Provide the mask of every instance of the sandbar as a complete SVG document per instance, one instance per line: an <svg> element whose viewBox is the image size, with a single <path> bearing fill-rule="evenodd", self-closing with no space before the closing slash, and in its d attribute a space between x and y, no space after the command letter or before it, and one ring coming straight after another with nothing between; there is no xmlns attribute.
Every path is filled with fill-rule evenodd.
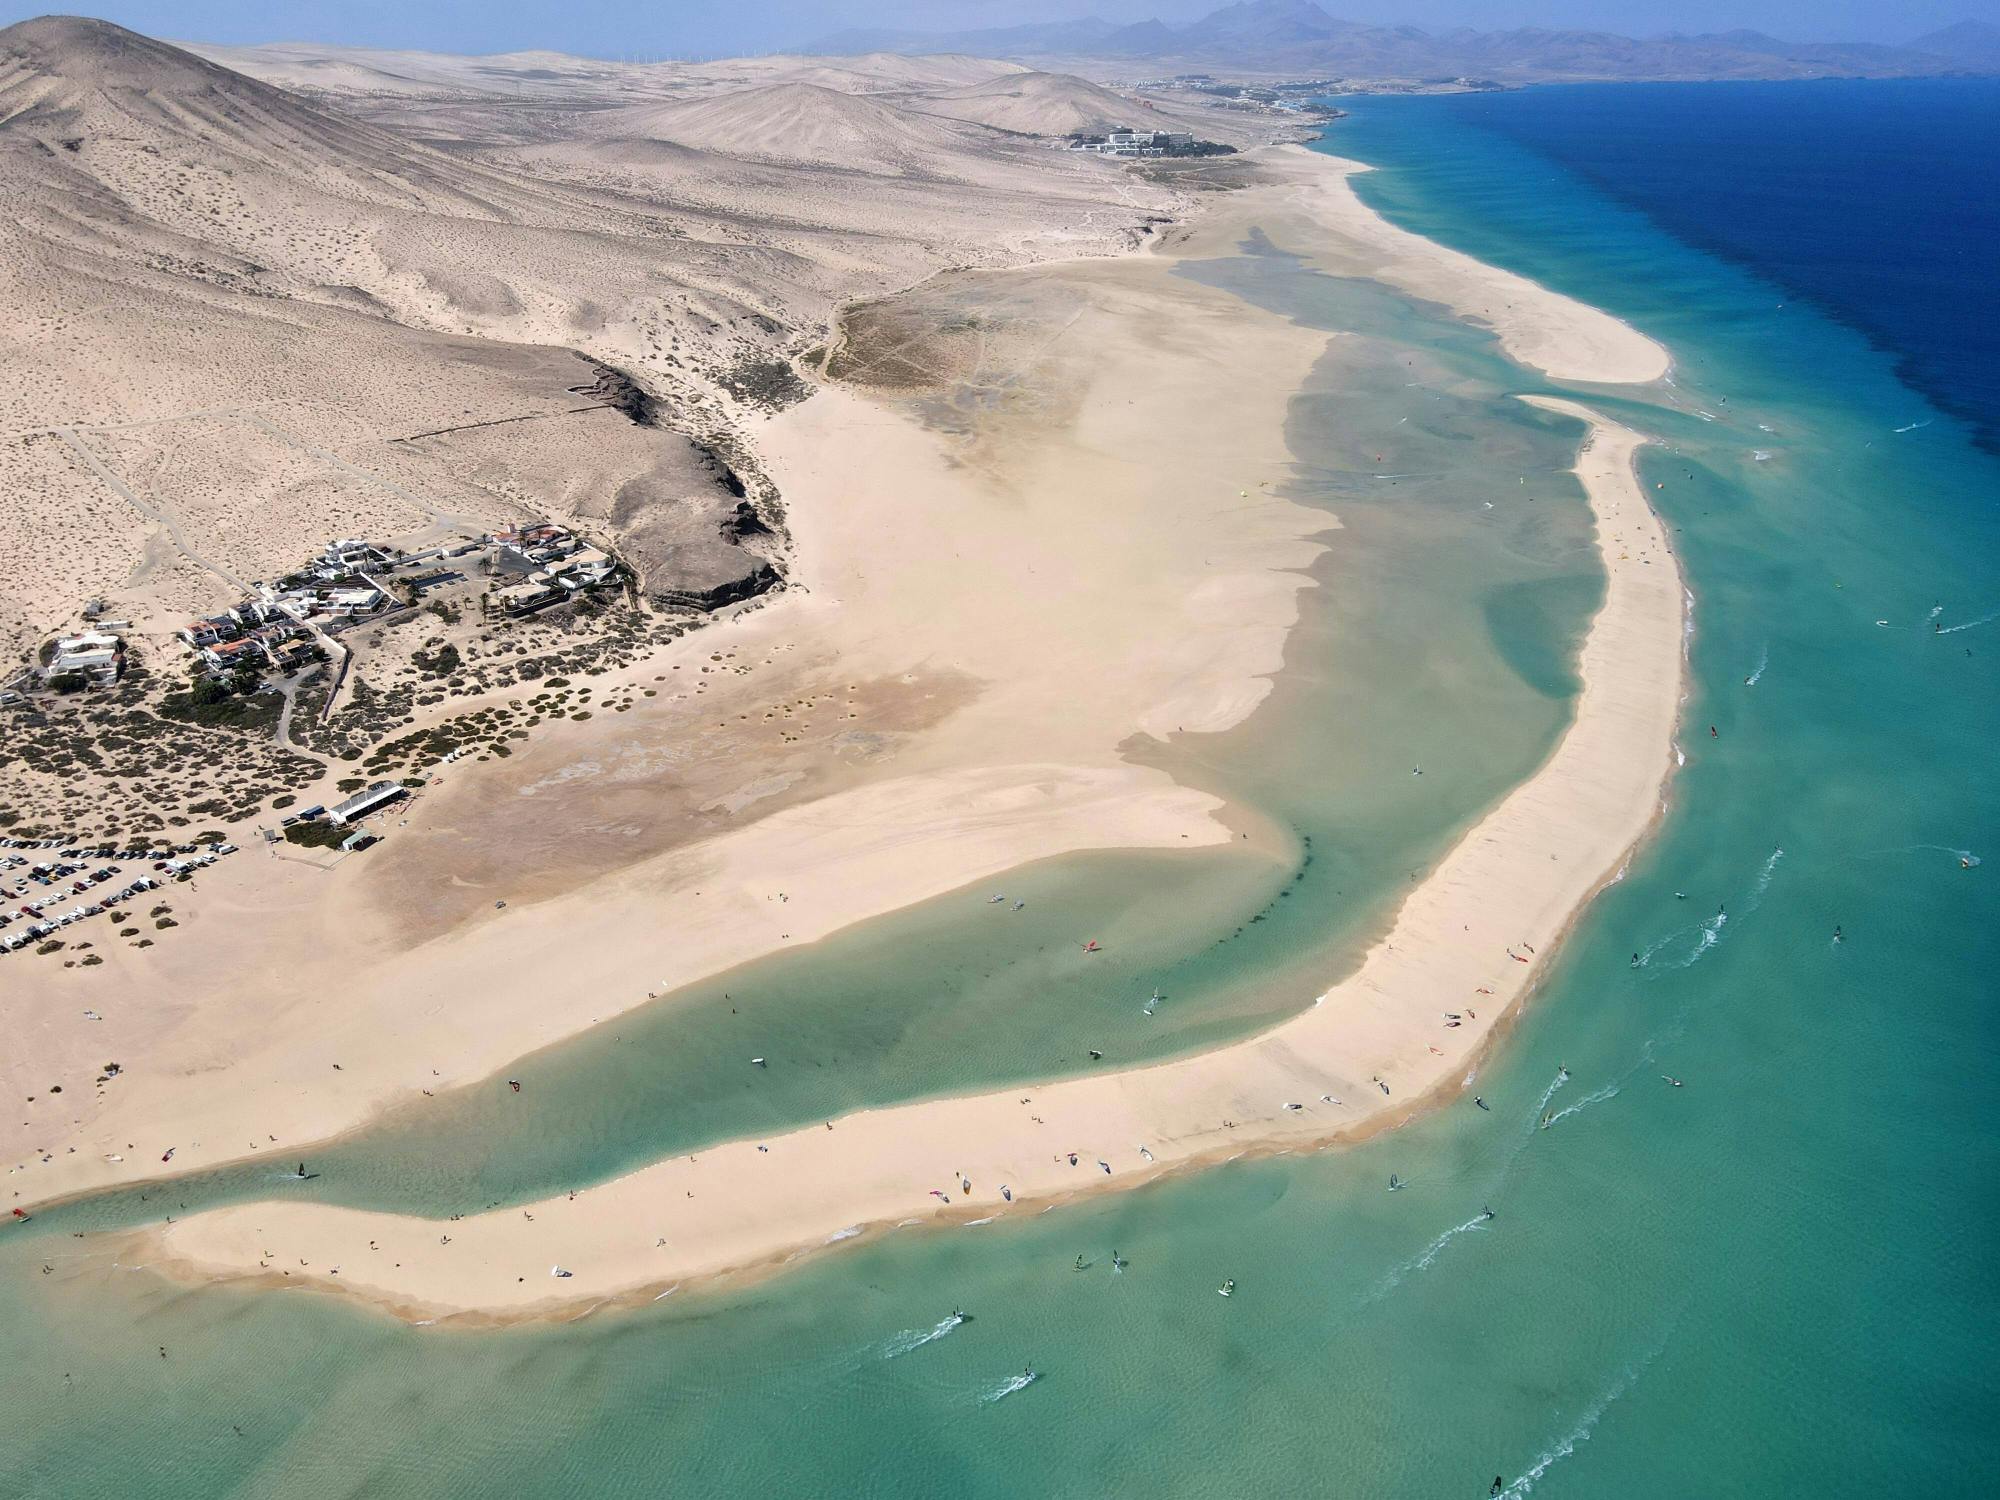
<svg viewBox="0 0 2000 1500"><path fill-rule="evenodd" d="M1255 1038L1157 1066L868 1111L777 1136L729 1141L564 1197L447 1222L301 1203L255 1203L208 1213L149 1234L139 1254L148 1264L202 1277L252 1277L327 1285L409 1315L506 1321L771 1263L889 1226L1031 1212L1058 1198L1140 1185L1176 1169L1236 1154L1322 1144L1379 1128L1465 1083L1495 1030L1542 976L1578 909L1617 872L1659 814L1682 692L1685 603L1681 573L1633 468L1641 435L1571 402L1536 402L1588 424L1576 470L1590 499L1608 589L1580 653L1576 718L1544 765L1468 831L1413 892L1355 974L1329 989L1311 1009Z"/></svg>

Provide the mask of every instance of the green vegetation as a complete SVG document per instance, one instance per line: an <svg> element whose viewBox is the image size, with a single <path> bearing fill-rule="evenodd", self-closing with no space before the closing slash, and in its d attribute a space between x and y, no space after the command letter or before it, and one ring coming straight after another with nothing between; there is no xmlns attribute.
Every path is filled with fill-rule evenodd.
<svg viewBox="0 0 2000 1500"><path fill-rule="evenodd" d="M130 846L170 827L190 827L197 818L211 830L258 813L271 795L302 786L322 772L319 764L276 744L270 732L282 704L274 694L243 699L224 684L157 676L134 663L120 683L92 693L46 699L43 713L11 715L0 751L0 799L14 806L0 818L17 837L39 836L22 825L18 809L28 795L34 798L41 826L84 840ZM56 778L54 787L30 788L17 777L23 767Z"/></svg>
<svg viewBox="0 0 2000 1500"><path fill-rule="evenodd" d="M434 651L419 650L412 653L411 660L421 670L432 677L447 677L459 671L462 665L461 655L456 646L446 642Z"/></svg>
<svg viewBox="0 0 2000 1500"><path fill-rule="evenodd" d="M258 691L262 684L253 673L236 673L226 682L206 677L192 684L186 692L166 694L157 709L162 718L206 727L235 729L261 734L273 733L283 709L280 695Z"/></svg>
<svg viewBox="0 0 2000 1500"><path fill-rule="evenodd" d="M284 836L288 842L311 848L337 848L351 830L324 820L314 820L291 825L283 830Z"/></svg>

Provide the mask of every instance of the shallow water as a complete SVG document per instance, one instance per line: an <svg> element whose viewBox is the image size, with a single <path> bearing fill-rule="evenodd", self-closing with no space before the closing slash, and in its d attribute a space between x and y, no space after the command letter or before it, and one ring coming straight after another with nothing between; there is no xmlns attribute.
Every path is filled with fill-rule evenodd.
<svg viewBox="0 0 2000 1500"><path fill-rule="evenodd" d="M1439 100L1364 100L1329 145L1384 165L1362 190L1398 220L1628 316L1676 354L1669 404L1606 403L1664 442L1643 461L1697 593L1685 766L1660 835L1586 915L1550 980L1465 1102L1360 1148L1227 1167L1023 1221L887 1237L758 1283L565 1326L479 1334L405 1328L317 1297L181 1290L91 1261L59 1229L0 1246L0 1494L195 1495L817 1493L1006 1495L1483 1494L1497 1471L1519 1495L1980 1495L1995 1472L1996 1152L1988 1112L1996 866L1959 864L2000 844L2000 793L1991 774L2000 637L1998 466L1833 313L1667 234L1549 156ZM972 891L794 956L752 987L842 1049L853 1097L890 1098L1062 1065L1089 994L991 930L1115 882L1086 918L1165 944L1205 895L1219 918L1153 971L1136 962L1111 990L1167 989L1184 1046L1286 1010L1353 952L1413 870L1547 747L1566 709L1568 648L1594 597L1574 488L1535 479L1564 464L1574 428L1503 398L1540 384L1496 361L1484 341L1371 289L1302 276L1269 246L1205 272L1308 317L1360 327L1294 408L1297 487L1343 519L1273 699L1242 731L1160 752L1299 830L1308 875L1216 862L1219 895L1143 860L1049 865L993 884L1052 894L1003 916ZM525 1191L532 1180L607 1170L650 1127L550 1084L578 1138L532 1163L477 1158L475 1111L417 1196ZM705 1097L661 1127L660 1140L832 1107L800 1077L781 1098ZM355 1196L393 1198L422 1142L393 1132L349 1146ZM1635 89L1601 105L1635 154L1679 150ZM689 1032L740 1051L713 999L689 1000ZM1404 359L1424 367L1419 387L1386 382ZM975 1319L924 1343L956 1304ZM890 1007L872 1040L855 1012Z"/></svg>
<svg viewBox="0 0 2000 1500"><path fill-rule="evenodd" d="M1565 724L1577 686L1570 662L1601 591L1584 502L1572 476L1576 426L1501 397L1524 382L1486 338L1363 283L1319 276L1260 242L1241 255L1190 266L1188 273L1343 335L1295 402L1287 433L1296 461L1286 489L1338 518L1269 700L1237 731L1144 744L1134 755L1225 797L1281 830L1285 861L1241 850L1102 853L1052 860L724 974L508 1067L502 1076L419 1103L348 1141L97 1198L47 1219L58 1228L126 1222L252 1196L295 1196L441 1215L548 1196L723 1138L792 1127L881 1103L1159 1059L1258 1030L1302 1009L1358 957L1410 884L1467 823L1534 768ZM1514 475L1506 493L1492 479L1494 461ZM291 1176L298 1154L310 1157L311 1180Z"/></svg>

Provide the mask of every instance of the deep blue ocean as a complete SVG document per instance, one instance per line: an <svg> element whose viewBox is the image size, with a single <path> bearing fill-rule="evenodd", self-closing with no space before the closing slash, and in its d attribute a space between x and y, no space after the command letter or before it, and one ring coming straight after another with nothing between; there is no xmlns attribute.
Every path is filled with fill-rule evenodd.
<svg viewBox="0 0 2000 1500"><path fill-rule="evenodd" d="M560 1325L493 1331L413 1328L321 1296L173 1286L69 1238L60 1212L0 1247L0 1496L266 1497L869 1496L1483 1497L1553 1500L1983 1497L2000 1490L2000 1132L1993 1126L2000 1073L2000 348L1995 348L2000 83L1947 81L1584 87L1454 97L1350 99L1320 149L1373 164L1360 193L1400 224L1618 314L1668 346L1675 371L1656 388L1573 393L1654 439L1639 460L1695 597L1681 768L1659 830L1578 924L1469 1100L1353 1147L1221 1168L983 1228L891 1234L750 1283ZM1578 434L1511 398L1551 386L1440 310L1310 269L1302 246L1264 245L1190 269L1343 334L1291 412L1295 488L1343 518L1272 702L1246 725L1281 780L1354 784L1383 722L1440 725L1422 763L1494 764L1500 738L1462 720L1470 677L1519 707L1508 765L1528 764L1573 690L1559 662L1593 599L1580 498L1558 489ZM786 994L908 1029L870 984L858 936L831 979L806 952L784 972ZM961 977L968 905L922 917L936 1011L1008 993ZM1315 868L1372 877L1339 843L1394 845L1398 832L1331 797L1298 797L1330 822ZM1131 868L1090 897L1183 914L1193 943L1220 903ZM1264 929L1302 955L1341 909L1315 876ZM1535 528L1498 533L1479 499L1533 466L1546 487ZM591 1161L620 1171L656 1122L592 1115ZM1368 696L1336 704L1351 739L1287 699L1338 673L1362 673ZM868 1098L949 1088L921 1048L868 1086ZM1232 962L1225 946L1168 986L1190 1008ZM1387 495L1356 480L1393 444L1411 477ZM342 1151L394 1172L410 1148L362 1135ZM721 1098L701 1104L705 1132L755 1122ZM479 1193L538 1190L522 1172ZM548 1151L581 1151L551 1122Z"/></svg>
<svg viewBox="0 0 2000 1500"><path fill-rule="evenodd" d="M1638 210L1675 238L1727 258L1865 334L1896 362L1904 379L1973 425L1981 443L2000 452L2000 78L1570 86L1456 97L1434 106L1460 125L1503 136Z"/></svg>

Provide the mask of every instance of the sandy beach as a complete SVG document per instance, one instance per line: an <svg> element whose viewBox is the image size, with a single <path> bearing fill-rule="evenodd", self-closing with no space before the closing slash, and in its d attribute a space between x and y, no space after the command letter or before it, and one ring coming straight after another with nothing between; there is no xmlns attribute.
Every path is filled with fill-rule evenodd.
<svg viewBox="0 0 2000 1500"><path fill-rule="evenodd" d="M1657 815L1678 708L1685 599L1678 569L1634 475L1638 434L1566 402L1541 402L1590 425L1577 470L1591 499L1609 590L1581 654L1582 693L1575 722L1547 763L1468 833L1417 889L1356 974L1326 992L1312 1010L1259 1037L1162 1066L863 1113L769 1139L734 1141L568 1196L446 1223L309 1205L254 1204L203 1215L147 1236L137 1258L187 1274L318 1281L413 1316L533 1317L578 1302L631 1296L734 1268L758 1266L885 1226L1023 1212L1080 1192L1131 1187L1178 1168L1237 1154L1320 1144L1390 1124L1431 1098L1461 1086L1492 1033L1537 981L1576 910L1615 873Z"/></svg>
<svg viewBox="0 0 2000 1500"><path fill-rule="evenodd" d="M204 945L112 960L85 985L63 973L35 1003L30 1048L4 1072L14 1088L110 1051L131 1061L116 1086L7 1127L9 1200L15 1207L271 1151L287 1156L710 974L1038 858L1085 848L1190 848L1242 836L1216 800L1122 757L1131 735L1227 729L1254 710L1280 661L1304 568L1326 543L1326 515L1283 500L1285 412L1328 337L1173 274L1182 259L1231 252L1251 229L1331 270L1376 277L1490 323L1515 357L1578 381L1648 380L1666 368L1664 352L1606 315L1388 227L1353 197L1346 163L1283 148L1266 154L1268 182L1229 194L1155 253L940 279L920 305L1004 310L997 334L940 356L959 406L873 378L867 347L851 351L849 382L767 421L759 447L791 503L799 588L633 669L660 694L619 724L564 725L504 765L472 767L431 789L366 872L242 867L210 876ZM1634 434L1598 421L1581 462L1613 585L1586 649L1579 717L1548 766L1498 808L1419 887L1360 972L1277 1032L1165 1067L864 1114L776 1140L740 1142L653 1167L559 1203L451 1226L311 1207L253 1205L174 1224L145 1257L225 1277L283 1266L400 1308L513 1316L764 1261L861 1227L998 1207L1137 1182L1180 1163L1372 1129L1448 1084L1534 977L1576 908L1615 868L1655 812L1679 689L1682 597L1675 567L1630 474ZM1470 999L1477 1019L1440 1031L1438 1009ZM88 1028L68 1020L88 1004L106 1017Z"/></svg>
<svg viewBox="0 0 2000 1500"><path fill-rule="evenodd" d="M1262 700L1329 517L1283 498L1285 411L1328 338L1174 273L1182 256L1228 252L1274 192L1234 193L1177 253L961 275L944 289L958 307L999 311L977 367L953 373L953 387L980 391L977 412L940 414L922 398L833 387L765 422L759 451L789 499L798 560L788 592L594 684L607 697L621 682L653 691L629 713L554 724L504 762L455 766L431 785L367 863L329 871L256 854L204 875L183 920L190 941L109 953L101 968L55 971L27 1002L21 1045L0 1062L0 1086L35 1102L1 1128L9 1206L326 1140L396 1106L491 1074L521 1056L697 979L1033 860L1085 848L1189 848L1238 837L1214 799L1123 757L1131 736L1228 728ZM106 1056L124 1065L115 1085L87 1087Z"/></svg>
<svg viewBox="0 0 2000 1500"><path fill-rule="evenodd" d="M1293 185L1287 209L1267 211L1260 223L1285 250L1330 273L1378 280L1417 298L1442 304L1461 317L1491 329L1512 359L1563 381L1613 385L1649 383L1668 374L1672 360L1663 346L1612 315L1393 224L1369 208L1356 193L1353 178L1373 170L1365 164L1297 146L1280 146L1263 153L1268 171Z"/></svg>

